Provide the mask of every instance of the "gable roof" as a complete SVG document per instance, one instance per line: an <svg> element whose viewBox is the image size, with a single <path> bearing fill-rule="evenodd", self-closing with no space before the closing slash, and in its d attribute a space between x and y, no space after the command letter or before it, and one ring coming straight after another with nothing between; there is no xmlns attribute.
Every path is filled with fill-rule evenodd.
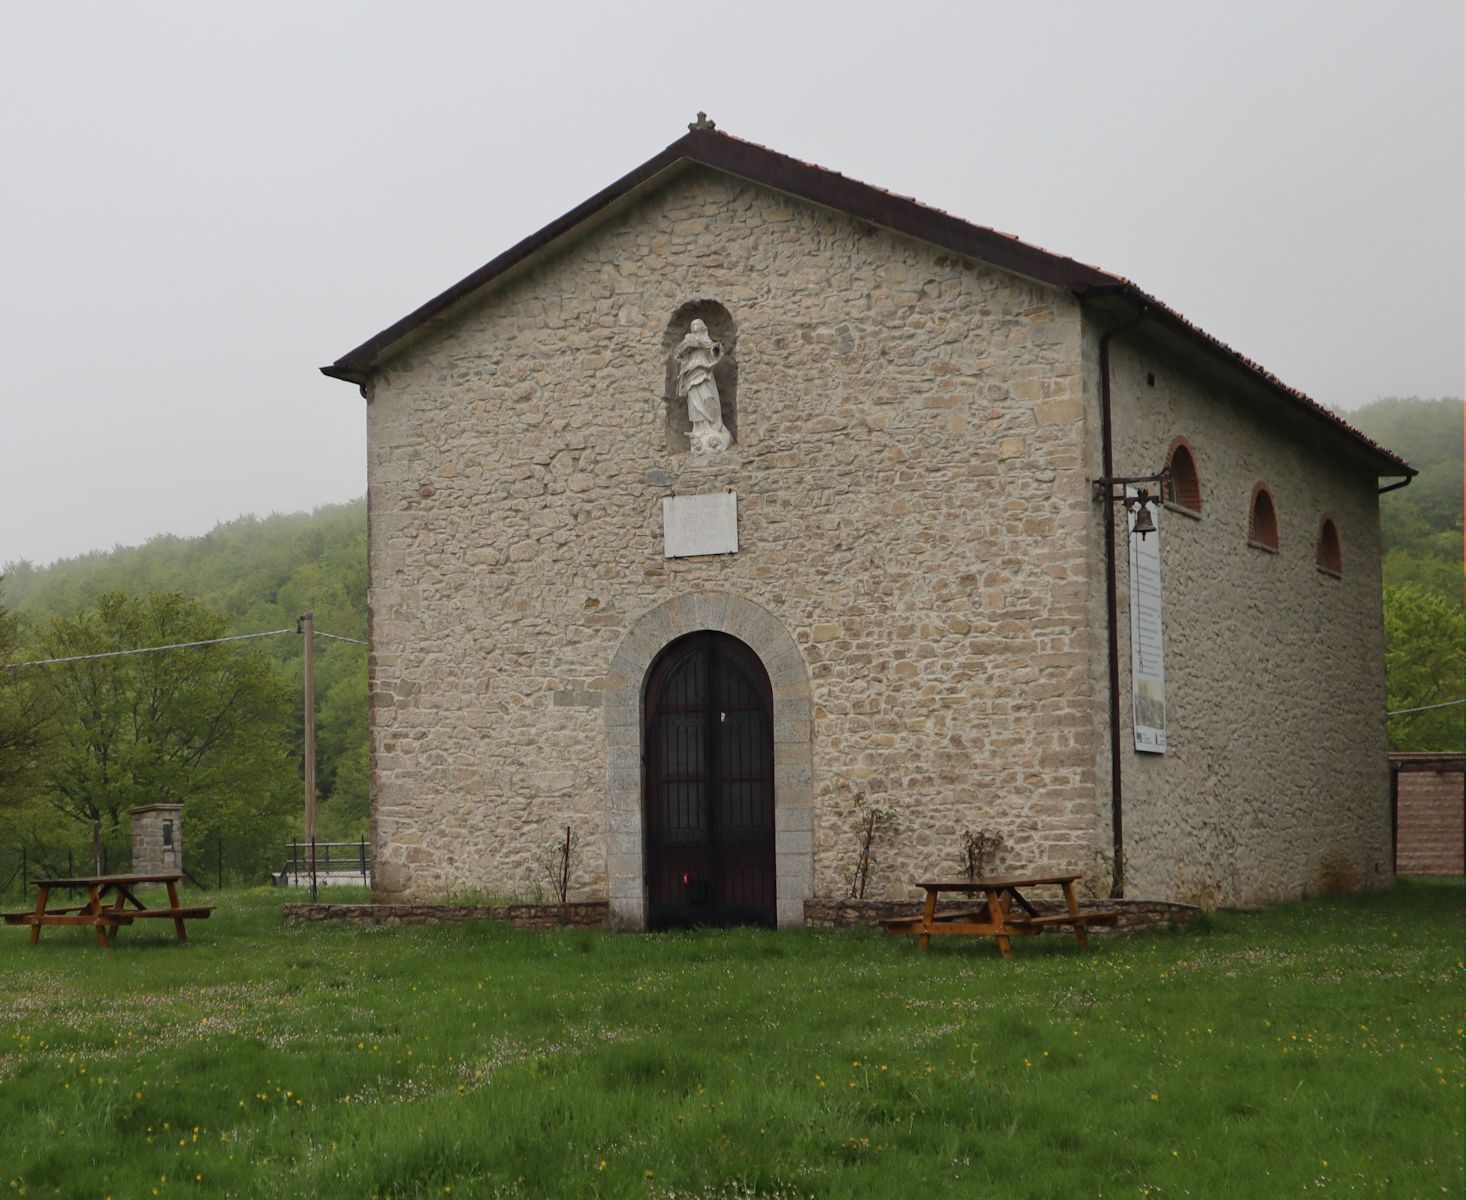
<svg viewBox="0 0 1466 1200"><path fill-rule="evenodd" d="M1398 456L1367 437L1328 408L1290 386L1124 278L1037 247L1014 236L961 220L943 211L719 131L701 120L664 150L321 370L324 375L362 385L395 350L442 324L492 282L515 271L588 223L692 166L703 166L771 188L874 225L1070 292L1081 299L1111 297L1125 301L1174 334L1229 363L1297 409L1334 427L1380 461L1382 474L1414 477L1418 472Z"/></svg>

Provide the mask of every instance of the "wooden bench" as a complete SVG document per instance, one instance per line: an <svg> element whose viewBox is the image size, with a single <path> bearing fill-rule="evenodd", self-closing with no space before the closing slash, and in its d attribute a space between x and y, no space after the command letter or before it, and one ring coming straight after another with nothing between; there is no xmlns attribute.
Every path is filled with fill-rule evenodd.
<svg viewBox="0 0 1466 1200"><path fill-rule="evenodd" d="M916 936L919 947L926 948L932 936L993 936L1005 958L1012 954L1011 937L1037 936L1049 928L1070 927L1080 947L1088 947L1087 926L1117 922L1121 914L1113 910L1080 910L1073 886L1082 877L1076 873L970 880L921 882L926 897L921 916L884 921L886 931ZM1052 885L1062 889L1066 912L1040 915L1020 889ZM981 908L937 912L938 897L944 892L985 898Z"/></svg>
<svg viewBox="0 0 1466 1200"><path fill-rule="evenodd" d="M42 924L94 924L98 917L87 905L73 908L47 909ZM37 917L35 909L1 914L6 924L23 926L37 924ZM104 909L100 918L111 924L130 924L134 915L144 915ZM86 914L70 920L64 919L73 914Z"/></svg>
<svg viewBox="0 0 1466 1200"><path fill-rule="evenodd" d="M964 909L962 910L949 910L936 913L933 920L938 923L967 922L980 920L986 916L986 909ZM889 932L910 932L922 923L925 918L919 916L892 918L882 921L883 927Z"/></svg>
<svg viewBox="0 0 1466 1200"><path fill-rule="evenodd" d="M162 909L156 909L136 910L126 913L123 919L128 921L139 918L204 919L216 911L215 907L199 906Z"/></svg>
<svg viewBox="0 0 1466 1200"><path fill-rule="evenodd" d="M107 949L123 925L130 925L138 918L172 919L179 940L187 941L185 920L208 918L216 909L211 906L188 906L180 904L177 892L181 874L170 873L154 875L103 875L75 878L34 880L39 892L35 909L1 914L7 925L29 926L31 944L37 943L45 926L92 926L100 945ZM87 891L89 898L85 905L52 909L48 907L51 894L60 889ZM169 900L166 906L150 908L136 894L135 888L149 884L163 884Z"/></svg>
<svg viewBox="0 0 1466 1200"><path fill-rule="evenodd" d="M1078 914L1061 913L1035 916L1019 915L1010 915L1007 923L1017 926L1031 926L1040 927L1070 925L1112 924L1120 918L1121 914L1117 911L1082 911Z"/></svg>

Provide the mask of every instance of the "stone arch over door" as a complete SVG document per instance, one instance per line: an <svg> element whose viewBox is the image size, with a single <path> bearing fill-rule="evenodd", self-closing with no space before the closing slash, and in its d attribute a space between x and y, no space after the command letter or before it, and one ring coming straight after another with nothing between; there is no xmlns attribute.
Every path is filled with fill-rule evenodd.
<svg viewBox="0 0 1466 1200"><path fill-rule="evenodd" d="M757 604L726 593L697 593L681 596L653 608L634 623L615 651L605 683L604 712L607 759L606 819L608 895L612 925L624 929L645 929L647 916L644 877L642 730L643 691L651 664L669 643L687 634L708 630L729 634L752 648L768 674L773 700L775 824L776 916L780 928L803 926L803 902L813 895L812 732L811 694L807 667L791 635L775 617Z"/></svg>

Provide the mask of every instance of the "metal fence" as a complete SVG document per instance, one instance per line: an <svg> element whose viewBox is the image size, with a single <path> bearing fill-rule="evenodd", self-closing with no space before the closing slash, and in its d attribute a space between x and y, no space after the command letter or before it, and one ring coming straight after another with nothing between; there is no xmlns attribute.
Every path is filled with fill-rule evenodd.
<svg viewBox="0 0 1466 1200"><path fill-rule="evenodd" d="M292 841L286 844L288 859L284 870L274 877L276 885L302 887L348 884L371 885L372 862L367 841L361 839L355 842L314 842L314 849L308 842Z"/></svg>
<svg viewBox="0 0 1466 1200"><path fill-rule="evenodd" d="M28 895L32 880L48 878L73 878L95 874L126 874L131 868L130 847L121 851L103 844L94 863L91 853L71 847L58 847L30 844L23 844L7 849L0 849L0 896ZM224 886L224 867L221 845L217 860L206 865L196 862L193 869L182 868L184 880L205 891Z"/></svg>
<svg viewBox="0 0 1466 1200"><path fill-rule="evenodd" d="M276 886L312 887L312 857L310 843L297 840L284 843L284 862L265 851L263 856L278 865L261 866L262 849L257 842L231 844L229 839L209 833L187 844L183 873L185 881L202 890L217 890L229 885L258 886L268 880ZM11 899L27 896L35 879L85 876L97 873L128 873L131 869L132 845L114 839L102 841L96 863L86 845L52 845L29 840L0 847L0 895ZM315 886L350 884L371 886L372 860L369 844L364 838L353 841L316 842L314 860Z"/></svg>

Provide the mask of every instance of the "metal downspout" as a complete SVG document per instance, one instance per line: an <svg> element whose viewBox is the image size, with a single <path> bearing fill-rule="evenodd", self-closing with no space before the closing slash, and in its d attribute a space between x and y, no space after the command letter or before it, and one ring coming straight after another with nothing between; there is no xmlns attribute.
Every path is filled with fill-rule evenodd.
<svg viewBox="0 0 1466 1200"><path fill-rule="evenodd" d="M1123 826L1123 790L1121 760L1121 736L1118 632L1117 573L1115 547L1116 520L1115 505L1107 496L1104 500L1105 549L1111 779L1112 851L1112 876L1111 897L1123 898L1125 873ZM1146 318L1148 310L1142 307L1134 318L1108 331L1101 336L1099 344L1099 366L1101 399L1102 473L1106 480L1114 476L1109 344L1111 339L1138 326Z"/></svg>

